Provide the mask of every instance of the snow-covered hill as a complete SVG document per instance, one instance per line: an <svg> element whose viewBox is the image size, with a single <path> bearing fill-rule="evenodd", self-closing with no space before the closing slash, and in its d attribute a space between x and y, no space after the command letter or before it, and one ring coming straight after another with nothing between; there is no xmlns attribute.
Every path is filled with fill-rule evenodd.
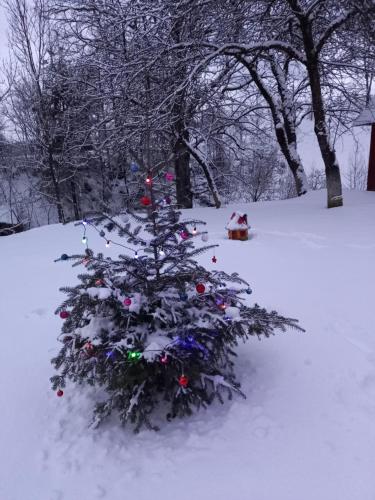
<svg viewBox="0 0 375 500"><path fill-rule="evenodd" d="M247 400L237 399L186 420L174 421L158 433L142 432L137 436L113 422L97 430L87 429L90 414L90 394L70 385L60 399L49 389L50 359L58 349L56 339L62 321L52 313L62 298L58 286L73 283L76 271L67 264L52 261L63 253L73 253L82 250L81 230L73 225L44 227L0 240L1 295L0 394L0 500L149 500L302 500L375 500L375 193L345 193L345 206L339 209L325 210L325 193L321 192L299 199L235 207L247 211L253 238L247 242L227 241L224 226L234 207L195 210L195 215L207 221L211 242L219 242L217 267L241 273L252 285L255 293L248 299L301 320L308 333L289 332L261 342L255 339L239 348L238 371ZM90 234L90 245L101 247L103 241ZM211 254L201 256L201 263L211 268Z"/></svg>

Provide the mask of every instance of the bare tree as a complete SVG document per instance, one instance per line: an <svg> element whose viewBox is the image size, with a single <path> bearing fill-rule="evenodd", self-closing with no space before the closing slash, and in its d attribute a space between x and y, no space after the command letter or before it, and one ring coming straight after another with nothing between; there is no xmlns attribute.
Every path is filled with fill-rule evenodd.
<svg viewBox="0 0 375 500"><path fill-rule="evenodd" d="M349 167L346 172L345 177L347 187L352 190L366 190L367 184L367 167L360 148L360 146L357 141L354 152L352 155L351 154Z"/></svg>

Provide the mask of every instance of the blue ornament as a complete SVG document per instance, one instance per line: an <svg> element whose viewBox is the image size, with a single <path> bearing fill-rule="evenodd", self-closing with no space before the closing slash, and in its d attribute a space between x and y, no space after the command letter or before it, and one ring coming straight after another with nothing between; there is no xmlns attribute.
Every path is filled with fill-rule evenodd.
<svg viewBox="0 0 375 500"><path fill-rule="evenodd" d="M188 299L188 295L184 292L180 292L179 294L180 300L185 301Z"/></svg>
<svg viewBox="0 0 375 500"><path fill-rule="evenodd" d="M62 254L61 256L61 260L64 260L62 261L68 260L69 256L66 254Z"/></svg>
<svg viewBox="0 0 375 500"><path fill-rule="evenodd" d="M252 289L249 287L246 291L246 293L250 295L251 293L252 295Z"/></svg>
<svg viewBox="0 0 375 500"><path fill-rule="evenodd" d="M134 173L138 172L139 171L139 167L136 163L132 162L130 166L131 171Z"/></svg>

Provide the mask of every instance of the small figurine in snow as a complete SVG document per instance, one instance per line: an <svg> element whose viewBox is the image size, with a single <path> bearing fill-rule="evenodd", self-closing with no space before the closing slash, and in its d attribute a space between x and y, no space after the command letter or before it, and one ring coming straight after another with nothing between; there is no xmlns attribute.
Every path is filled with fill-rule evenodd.
<svg viewBox="0 0 375 500"><path fill-rule="evenodd" d="M241 212L233 212L231 218L226 227L228 231L228 235L229 239L236 240L241 240L243 241L248 240L248 230L249 228L247 220L247 215Z"/></svg>

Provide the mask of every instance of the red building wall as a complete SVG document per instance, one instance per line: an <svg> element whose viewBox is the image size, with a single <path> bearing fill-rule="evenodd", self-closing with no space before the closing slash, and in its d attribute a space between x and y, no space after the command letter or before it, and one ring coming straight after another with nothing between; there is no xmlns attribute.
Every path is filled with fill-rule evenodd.
<svg viewBox="0 0 375 500"><path fill-rule="evenodd" d="M371 129L370 155L369 156L368 176L367 189L369 191L375 191L375 124L372 124Z"/></svg>

